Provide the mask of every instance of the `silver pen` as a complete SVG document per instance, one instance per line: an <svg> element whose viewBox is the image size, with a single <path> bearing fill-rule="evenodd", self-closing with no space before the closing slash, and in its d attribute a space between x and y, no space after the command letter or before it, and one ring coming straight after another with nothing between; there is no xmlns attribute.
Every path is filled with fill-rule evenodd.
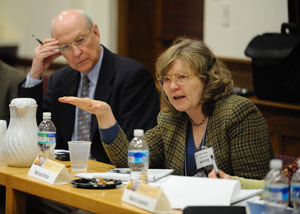
<svg viewBox="0 0 300 214"><path fill-rule="evenodd" d="M220 177L216 163L213 155L211 155L212 163L213 163L213 167L216 173L217 178L221 178Z"/></svg>

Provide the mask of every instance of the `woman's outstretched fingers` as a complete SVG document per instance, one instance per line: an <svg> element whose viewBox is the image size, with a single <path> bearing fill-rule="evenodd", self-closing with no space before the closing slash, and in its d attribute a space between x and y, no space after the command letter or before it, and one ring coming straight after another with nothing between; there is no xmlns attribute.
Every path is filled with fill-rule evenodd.
<svg viewBox="0 0 300 214"><path fill-rule="evenodd" d="M77 99L79 98L70 96L66 96L64 97L60 97L58 100L63 103L66 103L74 105L78 105L78 100Z"/></svg>
<svg viewBox="0 0 300 214"><path fill-rule="evenodd" d="M116 122L115 118L109 105L103 101L95 100L88 98L68 97L62 97L58 99L60 102L65 103L71 104L80 108L92 114L95 114L97 118L98 122L100 128L108 128L114 125Z"/></svg>

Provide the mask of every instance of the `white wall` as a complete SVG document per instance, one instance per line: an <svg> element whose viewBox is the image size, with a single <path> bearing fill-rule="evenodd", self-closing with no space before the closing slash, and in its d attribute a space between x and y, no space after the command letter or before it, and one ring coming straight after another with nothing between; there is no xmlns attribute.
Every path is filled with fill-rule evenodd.
<svg viewBox="0 0 300 214"><path fill-rule="evenodd" d="M0 0L0 43L12 41L19 44L19 57L32 58L34 49L38 43L31 37L32 33L42 39L50 37L49 29L51 21L57 13L65 9L76 8L85 10L99 27L101 39L101 43L113 51L117 53L117 14L117 0L13 0ZM205 0L204 19L204 40L209 47L213 50L216 55L221 57L240 58L245 59L244 50L251 39L256 35L265 32L279 32L281 23L288 21L287 4L287 0Z"/></svg>
<svg viewBox="0 0 300 214"><path fill-rule="evenodd" d="M212 50L217 56L222 57L237 58L246 59L244 51L251 39L256 35L267 32L279 32L282 22L288 22L288 17L287 0L205 0L204 19L204 41Z"/></svg>
<svg viewBox="0 0 300 214"><path fill-rule="evenodd" d="M85 10L91 17L96 25L97 24L100 30L101 39L101 43L114 52L117 50L117 0L53 0L49 1L43 0L0 0L0 43L15 43L19 44L18 56L26 58L32 58L34 50L38 43L32 38L32 34L34 34L42 40L50 37L50 24L53 18L61 11L67 9L77 8ZM63 57L60 57L58 61L63 61Z"/></svg>

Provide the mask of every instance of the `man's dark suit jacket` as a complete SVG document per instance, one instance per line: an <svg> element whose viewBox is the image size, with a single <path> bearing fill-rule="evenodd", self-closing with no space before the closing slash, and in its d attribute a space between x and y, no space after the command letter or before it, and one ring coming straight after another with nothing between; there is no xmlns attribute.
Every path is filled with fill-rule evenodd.
<svg viewBox="0 0 300 214"><path fill-rule="evenodd" d="M151 73L141 64L134 60L122 57L109 51L108 49L104 48L104 54L99 76L95 92L94 99L106 102L110 105L115 116L119 124L125 131L126 135L129 140L133 137L133 130L137 128L147 130L156 125L156 120L160 107L158 93ZM19 93L19 97L31 97L37 100L38 106L37 116L39 124L42 117L42 113L47 111L52 112L52 118L57 130L57 140L56 149L68 149L67 142L71 140L74 127L75 113L75 106L69 104L59 103L58 98L65 96L77 96L77 93L80 81L80 73L68 66L66 66L52 74L49 81L48 88L44 97L42 91L42 83L32 88L23 88L20 83ZM105 151L101 143L98 125L95 115L91 116L91 132L92 148L91 146L92 157L99 161L103 162L110 163Z"/></svg>

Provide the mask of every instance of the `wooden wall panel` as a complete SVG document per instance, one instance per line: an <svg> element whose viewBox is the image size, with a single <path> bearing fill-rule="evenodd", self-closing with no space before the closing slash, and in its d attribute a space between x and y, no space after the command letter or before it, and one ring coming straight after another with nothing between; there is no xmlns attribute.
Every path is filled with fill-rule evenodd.
<svg viewBox="0 0 300 214"><path fill-rule="evenodd" d="M148 68L154 73L154 64L156 57L155 46L156 24L155 25L157 13L160 13L156 9L156 1L150 0L120 0L118 6L119 4L119 14L118 23L119 27L118 32L118 39L119 49L118 51L120 55L132 58L137 60L143 64Z"/></svg>
<svg viewBox="0 0 300 214"><path fill-rule="evenodd" d="M186 1L178 0L164 0L163 4L162 27L161 36L162 41L167 48L175 38L179 36L185 36L189 37L196 38L203 40L203 22L204 0L190 0Z"/></svg>
<svg viewBox="0 0 300 214"><path fill-rule="evenodd" d="M170 44L176 37L185 36L203 39L203 8L204 0L190 0L186 1L172 0L119 0L119 28L118 39L120 55L129 57L138 60L155 73L155 62L157 58Z"/></svg>

